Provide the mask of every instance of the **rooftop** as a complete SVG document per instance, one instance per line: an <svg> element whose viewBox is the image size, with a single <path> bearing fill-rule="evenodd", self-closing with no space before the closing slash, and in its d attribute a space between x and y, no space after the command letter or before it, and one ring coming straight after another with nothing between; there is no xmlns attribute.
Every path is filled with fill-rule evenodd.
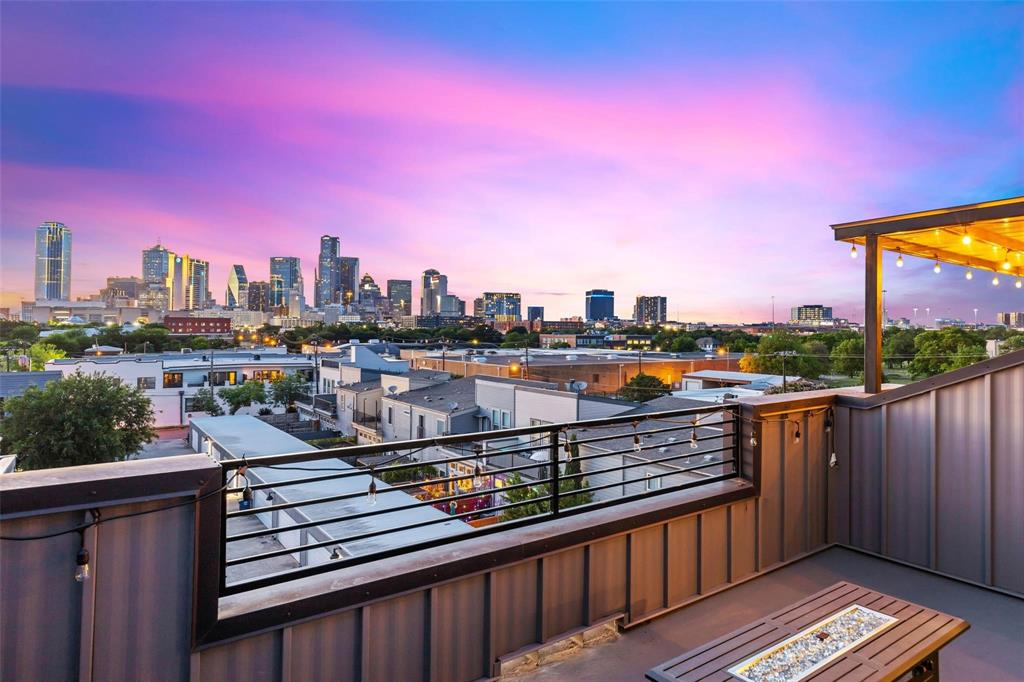
<svg viewBox="0 0 1024 682"><path fill-rule="evenodd" d="M58 371L32 371L30 372L6 372L0 373L0 399L22 395L30 386L41 388L51 381L62 379L62 373Z"/></svg>
<svg viewBox="0 0 1024 682"><path fill-rule="evenodd" d="M476 377L466 377L424 388L411 390L402 394L383 396L387 399L439 412L450 413L471 409L475 410ZM451 404L456 404L452 409Z"/></svg>
<svg viewBox="0 0 1024 682"><path fill-rule="evenodd" d="M704 379L718 381L724 381L740 383L759 383L782 384L784 378L780 375L764 374L732 371L706 369L692 372L685 374L683 378L700 379ZM788 379L794 379L797 377L789 376Z"/></svg>

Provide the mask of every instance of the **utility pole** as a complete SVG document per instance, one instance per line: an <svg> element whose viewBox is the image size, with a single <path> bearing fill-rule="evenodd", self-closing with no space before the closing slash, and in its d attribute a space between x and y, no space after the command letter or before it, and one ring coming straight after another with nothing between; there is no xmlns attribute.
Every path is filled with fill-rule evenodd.
<svg viewBox="0 0 1024 682"><path fill-rule="evenodd" d="M771 295L771 328L774 333L775 327L775 297Z"/></svg>
<svg viewBox="0 0 1024 682"><path fill-rule="evenodd" d="M795 356L797 355L796 351L790 350L785 351L781 351L777 354L782 358L783 386L783 391L784 393L788 392L787 370L786 365L786 358Z"/></svg>

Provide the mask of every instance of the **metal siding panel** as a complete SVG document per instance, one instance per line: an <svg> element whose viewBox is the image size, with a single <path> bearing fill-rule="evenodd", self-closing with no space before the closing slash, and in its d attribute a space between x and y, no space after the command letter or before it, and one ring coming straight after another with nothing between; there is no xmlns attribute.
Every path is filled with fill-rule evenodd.
<svg viewBox="0 0 1024 682"><path fill-rule="evenodd" d="M80 537L76 532L42 540L0 543L0 602L3 606L3 616L0 620L0 680L63 680L78 678L82 595L83 586L74 580L75 558L80 546ZM3 534L17 537L43 534L68 528L82 523L83 513L65 513L3 521Z"/></svg>
<svg viewBox="0 0 1024 682"><path fill-rule="evenodd" d="M544 557L542 574L543 582L543 626L542 639L545 641L557 635L584 625L584 548L574 548Z"/></svg>
<svg viewBox="0 0 1024 682"><path fill-rule="evenodd" d="M1024 490L1024 367L1017 367L992 375L992 499L993 533L992 542L993 585L1024 594Z"/></svg>
<svg viewBox="0 0 1024 682"><path fill-rule="evenodd" d="M761 566L766 567L782 561L783 512L782 459L782 444L784 436L784 422L765 421L762 425L761 447L762 451L760 494L758 498L760 523L759 534Z"/></svg>
<svg viewBox="0 0 1024 682"><path fill-rule="evenodd" d="M425 667L426 591L419 591L407 595L368 605L363 610L362 654L363 658L362 674L364 682L382 682L394 680L409 681L424 680ZM400 643L400 651L396 651L396 643Z"/></svg>
<svg viewBox="0 0 1024 682"><path fill-rule="evenodd" d="M819 547L826 543L827 510L826 475L828 456L829 435L824 432L824 424L826 415L822 413L810 418L806 436L807 444L806 477L807 484L806 493L807 506L805 546L808 550Z"/></svg>
<svg viewBox="0 0 1024 682"><path fill-rule="evenodd" d="M851 544L875 552L881 552L880 524L881 520L881 506L883 499L881 488L882 481L880 435L881 410L852 412L853 422L851 426L852 445L850 458L853 469L851 476Z"/></svg>
<svg viewBox="0 0 1024 682"><path fill-rule="evenodd" d="M93 672L96 680L184 680L188 678L191 601L181 597L192 593L194 515L191 507L179 507L167 511L108 522L99 527L95 576L97 593L96 604ZM105 511L108 516L162 507L181 500L162 500L153 502L123 506Z"/></svg>
<svg viewBox="0 0 1024 682"><path fill-rule="evenodd" d="M672 521L668 524L668 604L678 604L697 594L699 589L700 554L697 516L692 516Z"/></svg>
<svg viewBox="0 0 1024 682"><path fill-rule="evenodd" d="M664 607L665 562L664 529L660 525L636 531L631 534L630 565L630 597L629 614L630 620L637 620Z"/></svg>
<svg viewBox="0 0 1024 682"><path fill-rule="evenodd" d="M784 467L783 471L785 488L783 496L784 502L783 528L784 532L784 559L788 560L806 551L807 511L807 449L809 441L807 435L811 430L805 413L793 418L796 424L784 424ZM795 429L798 424L801 432L800 442L794 440Z"/></svg>
<svg viewBox="0 0 1024 682"><path fill-rule="evenodd" d="M482 574L442 585L433 589L431 600L431 680L471 681L486 676L484 656L486 648L485 601L486 579Z"/></svg>
<svg viewBox="0 0 1024 682"><path fill-rule="evenodd" d="M886 494L888 501L888 512L886 517L887 554L895 558L924 566L928 565L930 552L929 548L931 483L930 420L930 396L926 394L889 404L887 433L888 445Z"/></svg>
<svg viewBox="0 0 1024 682"><path fill-rule="evenodd" d="M589 611L589 622L593 622L605 616L626 611L626 537L623 535L590 544L589 555Z"/></svg>
<svg viewBox="0 0 1024 682"><path fill-rule="evenodd" d="M700 515L700 554L701 566L700 570L701 584L701 592L705 593L728 582L728 549L729 545L728 530L728 512L726 507L718 507L704 512Z"/></svg>
<svg viewBox="0 0 1024 682"><path fill-rule="evenodd" d="M984 417L985 385L981 378L940 389L938 396L938 439L940 450L937 471L937 570L984 583L986 565L984 536L986 508L989 498L984 476L986 431L989 427Z"/></svg>
<svg viewBox="0 0 1024 682"><path fill-rule="evenodd" d="M359 678L360 640L360 625L361 615L359 609L352 609L291 627L291 649L289 657L285 664L293 682L356 682Z"/></svg>
<svg viewBox="0 0 1024 682"><path fill-rule="evenodd" d="M827 471L828 487L828 541L846 544L850 544L850 530L849 526L850 514L850 478L852 469L850 444L852 411L848 408L838 407L836 411L836 429L834 446L837 462L836 468L829 467Z"/></svg>
<svg viewBox="0 0 1024 682"><path fill-rule="evenodd" d="M730 522L730 581L735 581L751 574L756 570L755 557L756 545L755 504L753 500L746 500L729 506Z"/></svg>
<svg viewBox="0 0 1024 682"><path fill-rule="evenodd" d="M495 570L492 574L491 630L493 634L493 651L495 657L503 656L537 641L538 601L538 575L539 561L530 561Z"/></svg>
<svg viewBox="0 0 1024 682"><path fill-rule="evenodd" d="M204 650L200 653L200 682L222 682L226 680L246 680L246 682L277 682L281 676L281 630L261 634Z"/></svg>

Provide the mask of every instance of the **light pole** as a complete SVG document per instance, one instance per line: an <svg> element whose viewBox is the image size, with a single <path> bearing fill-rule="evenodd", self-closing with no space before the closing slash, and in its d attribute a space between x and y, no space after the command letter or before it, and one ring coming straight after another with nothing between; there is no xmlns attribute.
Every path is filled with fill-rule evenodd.
<svg viewBox="0 0 1024 682"><path fill-rule="evenodd" d="M786 365L786 358L798 355L796 351L790 350L785 351L781 351L777 354L782 357L783 386L783 393L788 392L787 374Z"/></svg>

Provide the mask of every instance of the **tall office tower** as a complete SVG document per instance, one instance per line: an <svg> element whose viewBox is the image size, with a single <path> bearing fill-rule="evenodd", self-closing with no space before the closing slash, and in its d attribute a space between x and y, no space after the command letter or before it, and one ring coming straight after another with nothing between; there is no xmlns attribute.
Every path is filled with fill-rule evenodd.
<svg viewBox="0 0 1024 682"><path fill-rule="evenodd" d="M360 304L370 308L376 309L381 298L381 291L379 285L377 285L371 275L368 273L361 278L359 289L359 298Z"/></svg>
<svg viewBox="0 0 1024 682"><path fill-rule="evenodd" d="M243 266L236 264L230 268L226 292L224 306L230 308L245 308L248 304L248 280Z"/></svg>
<svg viewBox="0 0 1024 682"><path fill-rule="evenodd" d="M421 291L420 314L425 316L441 314L443 299L447 294L447 276L441 274L435 269L424 270L421 281L422 290Z"/></svg>
<svg viewBox="0 0 1024 682"><path fill-rule="evenodd" d="M270 262L272 304L276 307L288 308L292 305L291 301L292 297L290 292L296 291L301 294L304 302L304 284L301 272L300 257L271 257Z"/></svg>
<svg viewBox="0 0 1024 682"><path fill-rule="evenodd" d="M465 315L466 306L464 300L454 295L446 294L441 297L440 308L437 314L446 317L460 317Z"/></svg>
<svg viewBox="0 0 1024 682"><path fill-rule="evenodd" d="M36 228L35 296L36 300L70 300L71 256L71 231L61 222L45 222Z"/></svg>
<svg viewBox="0 0 1024 682"><path fill-rule="evenodd" d="M264 312L269 312L271 305L271 294L270 283L266 281L253 281L248 284L247 301L247 306L248 310Z"/></svg>
<svg viewBox="0 0 1024 682"><path fill-rule="evenodd" d="M527 320L531 322L538 320L543 321L544 317L544 306L527 306Z"/></svg>
<svg viewBox="0 0 1024 682"><path fill-rule="evenodd" d="M515 322L521 320L521 297L520 293L500 292L484 292L483 296L484 302L484 317L498 322Z"/></svg>
<svg viewBox="0 0 1024 682"><path fill-rule="evenodd" d="M638 325L661 324L667 320L667 299L663 296L637 296L634 311L634 319Z"/></svg>
<svg viewBox="0 0 1024 682"><path fill-rule="evenodd" d="M485 315L485 302L483 297L476 297L473 302L473 317L483 318Z"/></svg>
<svg viewBox="0 0 1024 682"><path fill-rule="evenodd" d="M340 281L339 300L338 302L346 304L357 303L359 293L358 289L360 280L359 272L360 266L358 257L340 256L338 260L339 264Z"/></svg>
<svg viewBox="0 0 1024 682"><path fill-rule="evenodd" d="M142 251L142 271L143 289L140 293L139 300L140 305L163 311L170 309L171 303L170 291L172 275L172 266L175 255L159 244Z"/></svg>
<svg viewBox="0 0 1024 682"><path fill-rule="evenodd" d="M107 278L105 288L100 291L100 298L110 305L130 306L137 302L144 289L143 279L132 276L125 277L114 276Z"/></svg>
<svg viewBox="0 0 1024 682"><path fill-rule="evenodd" d="M315 278L314 301L315 307L319 309L328 304L340 303L342 295L341 278L341 266L339 258L340 240L337 236L323 235L320 240L320 248Z"/></svg>
<svg viewBox="0 0 1024 682"><path fill-rule="evenodd" d="M609 290L595 289L586 292L586 321L592 321L609 320L614 318L614 292Z"/></svg>
<svg viewBox="0 0 1024 682"><path fill-rule="evenodd" d="M197 259L189 259L186 308L192 310L200 310L208 308L212 303L212 297L209 287L209 261Z"/></svg>
<svg viewBox="0 0 1024 682"><path fill-rule="evenodd" d="M411 315L412 280L405 280L389 279L387 282L387 296L391 306L393 315Z"/></svg>

